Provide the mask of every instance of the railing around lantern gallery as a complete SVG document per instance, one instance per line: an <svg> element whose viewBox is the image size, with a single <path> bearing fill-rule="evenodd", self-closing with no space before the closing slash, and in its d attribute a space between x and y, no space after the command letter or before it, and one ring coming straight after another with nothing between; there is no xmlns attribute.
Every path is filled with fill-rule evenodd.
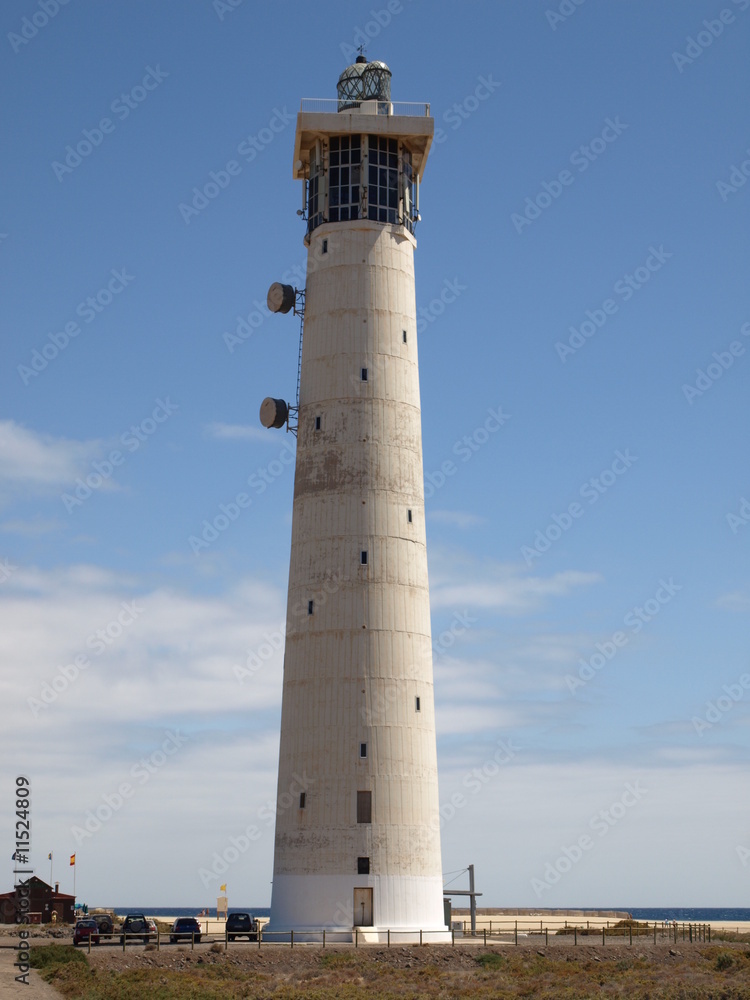
<svg viewBox="0 0 750 1000"><path fill-rule="evenodd" d="M373 105L379 105L386 109L378 112L394 115L417 117L428 117L430 113L430 104L421 102L389 102L373 100L358 102L346 102L346 108L342 113L359 111L363 113L369 112ZM301 100L300 112L333 113L338 113L341 102L336 99L319 99L305 98Z"/></svg>

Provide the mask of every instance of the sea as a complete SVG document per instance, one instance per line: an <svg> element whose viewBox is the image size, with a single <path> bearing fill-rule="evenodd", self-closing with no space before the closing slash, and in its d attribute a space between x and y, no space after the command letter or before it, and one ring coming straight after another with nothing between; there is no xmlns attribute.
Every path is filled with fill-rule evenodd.
<svg viewBox="0 0 750 1000"><path fill-rule="evenodd" d="M599 907L576 907L576 909L613 910L629 912L634 919L641 920L686 923L696 923L714 921L720 921L724 923L750 921L750 908L685 908L681 907L647 908L608 905ZM117 906L113 908L117 914L126 914L130 912L142 913L147 916L169 915L174 917L183 916L198 916L203 907L177 907L163 906L155 907ZM249 912L257 917L270 917L270 909L266 907L232 905L230 911Z"/></svg>

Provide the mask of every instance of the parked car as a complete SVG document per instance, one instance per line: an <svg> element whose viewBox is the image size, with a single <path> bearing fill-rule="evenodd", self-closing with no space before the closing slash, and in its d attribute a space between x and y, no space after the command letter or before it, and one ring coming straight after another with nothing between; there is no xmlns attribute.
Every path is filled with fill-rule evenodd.
<svg viewBox="0 0 750 1000"><path fill-rule="evenodd" d="M91 917L97 924L100 934L107 935L112 935L114 928L113 918L107 913L102 914L95 914Z"/></svg>
<svg viewBox="0 0 750 1000"><path fill-rule="evenodd" d="M232 941L240 937L247 937L249 941L257 940L258 926L251 914L244 912L233 912L228 914L226 922L225 930L228 940Z"/></svg>
<svg viewBox="0 0 750 1000"><path fill-rule="evenodd" d="M76 922L73 934L73 944L76 946L89 939L97 946L100 942L100 935L99 928L96 921L90 917Z"/></svg>
<svg viewBox="0 0 750 1000"><path fill-rule="evenodd" d="M189 940L194 939L195 943L200 943L201 937L201 926L195 917L178 917L173 923L170 934L170 942L175 944L178 940L187 939Z"/></svg>
<svg viewBox="0 0 750 1000"><path fill-rule="evenodd" d="M133 913L126 916L120 931L120 944L126 940L126 936L131 938L137 935L142 937L144 943L148 943L150 938L156 934L152 930L148 920L144 914Z"/></svg>

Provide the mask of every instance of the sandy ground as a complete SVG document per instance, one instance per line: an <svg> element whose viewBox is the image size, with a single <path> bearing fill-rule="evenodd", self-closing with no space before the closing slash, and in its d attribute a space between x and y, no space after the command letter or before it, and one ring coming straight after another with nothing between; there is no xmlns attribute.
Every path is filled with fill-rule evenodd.
<svg viewBox="0 0 750 1000"><path fill-rule="evenodd" d="M3 947L0 951L0 1000L44 1000L60 1000L61 994L43 981L34 969L29 974L29 986L15 981L15 976L19 974L19 970L13 965L17 953L9 948Z"/></svg>

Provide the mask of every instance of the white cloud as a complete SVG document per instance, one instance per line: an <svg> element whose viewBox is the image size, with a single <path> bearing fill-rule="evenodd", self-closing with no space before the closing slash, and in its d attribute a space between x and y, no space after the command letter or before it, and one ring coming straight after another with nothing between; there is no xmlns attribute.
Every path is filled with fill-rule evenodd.
<svg viewBox="0 0 750 1000"><path fill-rule="evenodd" d="M722 609L741 613L750 611L750 592L735 591L720 596L716 602L717 606Z"/></svg>
<svg viewBox="0 0 750 1000"><path fill-rule="evenodd" d="M487 520L486 518L469 512L444 510L428 511L427 516L429 520L438 523L454 526L462 530L481 525L486 524Z"/></svg>
<svg viewBox="0 0 750 1000"><path fill-rule="evenodd" d="M275 436L266 429L251 425L224 424L218 421L207 425L205 429L205 436L217 440L231 440L236 441L241 440L260 441L267 443L275 441Z"/></svg>
<svg viewBox="0 0 750 1000"><path fill-rule="evenodd" d="M100 453L103 445L100 441L74 441L32 431L10 420L0 421L0 486L22 487L43 490L68 484L87 471L89 462Z"/></svg>
<svg viewBox="0 0 750 1000"><path fill-rule="evenodd" d="M545 577L530 575L516 564L484 563L453 563L452 567L446 567L443 556L437 556L437 570L430 564L432 608L458 607L489 608L505 614L523 614L537 609L546 598L567 596L576 589L602 582L600 573L568 570Z"/></svg>

